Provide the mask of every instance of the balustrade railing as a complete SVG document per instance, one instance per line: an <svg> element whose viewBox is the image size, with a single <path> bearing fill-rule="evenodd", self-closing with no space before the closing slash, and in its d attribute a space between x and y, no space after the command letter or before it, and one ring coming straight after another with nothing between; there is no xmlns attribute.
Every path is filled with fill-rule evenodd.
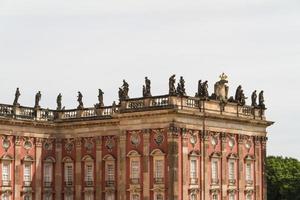
<svg viewBox="0 0 300 200"><path fill-rule="evenodd" d="M3 116L12 116L14 114L13 110L13 106L7 105L0 105L0 115Z"/></svg>
<svg viewBox="0 0 300 200"><path fill-rule="evenodd" d="M168 106L169 104L169 97L167 96L163 97L154 97L151 99L151 103L150 105L151 107L155 107Z"/></svg>

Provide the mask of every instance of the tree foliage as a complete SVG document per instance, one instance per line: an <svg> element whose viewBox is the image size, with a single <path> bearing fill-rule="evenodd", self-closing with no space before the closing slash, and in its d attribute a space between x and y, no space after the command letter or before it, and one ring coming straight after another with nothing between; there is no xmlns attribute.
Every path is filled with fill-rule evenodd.
<svg viewBox="0 0 300 200"><path fill-rule="evenodd" d="M268 187L268 200L300 200L300 163L297 159L291 158L285 158L281 157L269 156L266 161L266 171Z"/></svg>

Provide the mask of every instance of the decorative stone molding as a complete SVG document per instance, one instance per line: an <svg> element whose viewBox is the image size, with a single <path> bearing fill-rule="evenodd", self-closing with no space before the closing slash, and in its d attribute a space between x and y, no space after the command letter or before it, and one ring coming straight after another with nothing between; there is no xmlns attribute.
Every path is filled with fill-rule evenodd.
<svg viewBox="0 0 300 200"><path fill-rule="evenodd" d="M77 148L81 147L82 143L82 138L81 137L77 137L76 139L75 137L75 142L76 148Z"/></svg>
<svg viewBox="0 0 300 200"><path fill-rule="evenodd" d="M163 129L159 129L157 130L153 130L154 135L153 139L155 143L155 144L159 146L163 144L165 140L165 138L164 134Z"/></svg>
<svg viewBox="0 0 300 200"><path fill-rule="evenodd" d="M35 138L35 143L36 147L42 147L43 145L43 143L44 139L42 138Z"/></svg>
<svg viewBox="0 0 300 200"><path fill-rule="evenodd" d="M129 132L130 134L130 142L132 146L136 148L137 147L140 145L141 141L141 137L139 132L135 131L131 131Z"/></svg>
<svg viewBox="0 0 300 200"><path fill-rule="evenodd" d="M2 136L2 147L5 149L6 153L11 146L11 138L5 135L6 136Z"/></svg>
<svg viewBox="0 0 300 200"><path fill-rule="evenodd" d="M94 138L83 138L84 144L84 146L87 152L90 153L93 151L94 147Z"/></svg>
<svg viewBox="0 0 300 200"><path fill-rule="evenodd" d="M105 146L109 152L111 152L115 146L115 140L114 136L108 136L104 137L106 138Z"/></svg>

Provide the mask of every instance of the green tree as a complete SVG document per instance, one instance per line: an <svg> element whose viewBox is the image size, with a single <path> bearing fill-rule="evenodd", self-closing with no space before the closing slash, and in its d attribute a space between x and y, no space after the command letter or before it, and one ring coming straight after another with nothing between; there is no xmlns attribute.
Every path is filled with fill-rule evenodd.
<svg viewBox="0 0 300 200"><path fill-rule="evenodd" d="M266 171L268 187L268 200L300 200L300 163L297 159L291 158L285 158L281 157L269 156L266 161Z"/></svg>

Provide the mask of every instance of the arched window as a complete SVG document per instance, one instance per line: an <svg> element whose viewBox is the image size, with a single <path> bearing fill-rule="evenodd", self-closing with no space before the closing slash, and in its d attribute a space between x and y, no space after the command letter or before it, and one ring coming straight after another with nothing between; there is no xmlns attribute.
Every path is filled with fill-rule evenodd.
<svg viewBox="0 0 300 200"><path fill-rule="evenodd" d="M1 158L2 168L2 186L11 186L11 174L12 160L13 160L11 156L7 155L6 155Z"/></svg>
<svg viewBox="0 0 300 200"><path fill-rule="evenodd" d="M2 194L1 196L1 200L9 200L9 195L5 193L6 194Z"/></svg>
<svg viewBox="0 0 300 200"><path fill-rule="evenodd" d="M33 158L29 156L25 156L23 160L23 185L26 187L31 187L32 179L32 163L34 162ZM32 198L28 195L25 195L24 199L27 198Z"/></svg>
<svg viewBox="0 0 300 200"><path fill-rule="evenodd" d="M129 156L130 170L130 180L131 184L139 184L140 180L140 154L136 151L130 151L127 156L128 158Z"/></svg>
<svg viewBox="0 0 300 200"><path fill-rule="evenodd" d="M106 187L115 187L115 158L111 155L106 155L103 159L105 163L105 177ZM111 198L110 195L109 198Z"/></svg>
<svg viewBox="0 0 300 200"><path fill-rule="evenodd" d="M197 195L193 193L193 194L190 195L190 200L197 200Z"/></svg>
<svg viewBox="0 0 300 200"><path fill-rule="evenodd" d="M235 194L233 193L229 193L229 200L235 200Z"/></svg>
<svg viewBox="0 0 300 200"><path fill-rule="evenodd" d="M73 185L74 173L74 167L73 160L69 157L67 157L63 159L64 167L64 178L65 186L70 187L74 186Z"/></svg>
<svg viewBox="0 0 300 200"><path fill-rule="evenodd" d="M81 160L84 162L84 177L85 185L88 187L90 187L94 185L94 161L92 157L88 155L86 156Z"/></svg>
<svg viewBox="0 0 300 200"><path fill-rule="evenodd" d="M252 195L250 194L246 194L246 200L252 200Z"/></svg>
<svg viewBox="0 0 300 200"><path fill-rule="evenodd" d="M153 171L154 183L157 184L163 184L164 182L165 171L164 169L165 163L164 165L165 159L165 154L159 149L157 149L152 151L151 155L153 158Z"/></svg>
<svg viewBox="0 0 300 200"><path fill-rule="evenodd" d="M160 194L156 194L156 196L155 200L163 200L164 199L163 195L159 193Z"/></svg>
<svg viewBox="0 0 300 200"><path fill-rule="evenodd" d="M138 194L132 194L131 200L140 200L140 195Z"/></svg>
<svg viewBox="0 0 300 200"><path fill-rule="evenodd" d="M53 171L55 160L55 159L51 157L49 157L45 159L43 165L43 175L44 187L51 187L52 185L53 179L53 175L54 169ZM51 195L49 194L48 194L47 197Z"/></svg>

